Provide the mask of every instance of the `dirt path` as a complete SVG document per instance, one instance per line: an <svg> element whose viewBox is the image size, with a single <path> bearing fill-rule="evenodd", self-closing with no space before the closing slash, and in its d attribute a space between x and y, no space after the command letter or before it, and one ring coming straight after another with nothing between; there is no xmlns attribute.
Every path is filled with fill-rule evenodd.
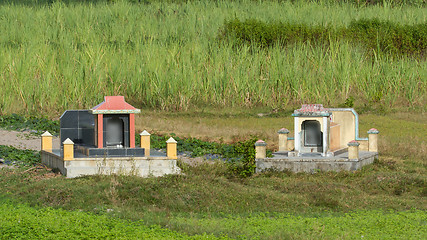
<svg viewBox="0 0 427 240"><path fill-rule="evenodd" d="M0 129L0 145L3 145L12 146L16 148L22 149L41 150L41 141L40 137L31 136L29 135L25 132L9 131L9 130ZM59 146L59 140L57 137L53 137L53 148L58 150Z"/></svg>

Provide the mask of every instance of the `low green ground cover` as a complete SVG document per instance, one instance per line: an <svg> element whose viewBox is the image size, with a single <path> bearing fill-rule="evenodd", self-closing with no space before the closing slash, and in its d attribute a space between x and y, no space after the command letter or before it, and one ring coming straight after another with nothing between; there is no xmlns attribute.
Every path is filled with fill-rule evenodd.
<svg viewBox="0 0 427 240"><path fill-rule="evenodd" d="M0 218L2 222L0 229L0 238L36 239L89 239L218 239L215 235L222 239L228 239L227 234L237 239L362 239L423 239L427 234L427 212L416 210L400 212L368 211L351 212L343 214L324 213L313 216L298 216L290 214L276 213L267 213L255 214L246 217L231 215L220 217L206 217L202 218L186 217L170 217L170 221L181 228L186 234L175 232L156 225L147 226L143 221L132 221L116 218L106 214L96 214L79 211L69 211L51 208L35 208L27 205L5 201L0 201ZM207 234L202 232L211 232Z"/></svg>
<svg viewBox="0 0 427 240"><path fill-rule="evenodd" d="M187 226L189 232L193 228L198 228L198 231L221 232L228 232L242 239L341 239L423 239L427 234L427 212L414 210L402 212L365 211L351 212L343 214L338 214L326 213L311 217L305 216L297 216L289 214L265 213L247 217L232 216L217 218L205 218L201 219L180 217L172 220L180 225Z"/></svg>
<svg viewBox="0 0 427 240"><path fill-rule="evenodd" d="M38 151L30 150L24 150L15 148L11 146L0 145L0 160L1 158L3 163L8 164L23 166L33 166L33 165L41 162L40 159L40 154Z"/></svg>
<svg viewBox="0 0 427 240"><path fill-rule="evenodd" d="M72 179L67 179L42 168L33 170L9 169L0 169L0 190L16 202L23 202L34 206L60 208L71 211L80 211L106 215L114 219L119 218L135 221L143 220L144 224L161 226L190 235L208 233L220 237L226 235L233 238L276 239L303 239L320 237L327 239L354 239L363 236L367 238L393 238L393 234L398 238L407 235L413 239L421 239L426 231L426 179L424 174L420 173L420 163L415 161L395 162L380 159L377 163L355 172L303 174L268 172L243 179L229 176L227 167L220 162L213 164L204 164L194 167L181 164L183 171L181 175L156 178L141 178L129 176L95 176ZM83 216L76 216L76 221L85 222L77 220Z"/></svg>
<svg viewBox="0 0 427 240"><path fill-rule="evenodd" d="M116 219L103 215L96 215L80 211L67 211L59 209L47 208L34 208L26 205L7 202L0 202L0 218L1 222L0 229L0 238L3 239L219 239L212 235L202 235L190 236L165 229L155 225L147 226L143 222L129 221L121 219Z"/></svg>

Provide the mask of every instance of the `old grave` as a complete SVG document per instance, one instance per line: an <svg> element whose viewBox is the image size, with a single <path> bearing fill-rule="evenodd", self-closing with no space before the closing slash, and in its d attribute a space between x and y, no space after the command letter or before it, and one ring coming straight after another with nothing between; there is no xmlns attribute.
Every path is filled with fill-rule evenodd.
<svg viewBox="0 0 427 240"><path fill-rule="evenodd" d="M296 172L332 171L351 170L356 170L365 165L373 163L374 159L378 157L378 137L379 131L373 128L368 131L368 138L363 138L359 137L359 126L358 115L354 109L350 108L325 108L320 104L305 104L299 109L295 110L292 115L294 118L294 137L289 137L289 130L283 128L278 131L279 137L279 151L275 152L272 157L266 157L266 143L261 140L257 141L255 145L256 149L256 169L258 173L268 169L283 170L289 170Z"/></svg>
<svg viewBox="0 0 427 240"><path fill-rule="evenodd" d="M167 174L176 174L180 172L177 162L177 142L171 137L167 142L167 154L150 148L150 135L146 130L140 134L141 142L139 146L135 146L135 115L141 111L126 102L123 96L106 96L103 102L89 110L66 110L60 118L60 149L52 149L52 135L46 131L42 136L42 146L41 157L42 163L52 168L57 169L64 175L70 178L87 175L102 174L120 174L135 175L143 177L150 176L161 176Z"/></svg>

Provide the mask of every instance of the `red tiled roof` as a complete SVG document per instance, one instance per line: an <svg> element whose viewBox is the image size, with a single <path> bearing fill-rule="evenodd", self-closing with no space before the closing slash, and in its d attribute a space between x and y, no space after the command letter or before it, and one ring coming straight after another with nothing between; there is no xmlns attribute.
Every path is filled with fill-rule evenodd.
<svg viewBox="0 0 427 240"><path fill-rule="evenodd" d="M328 111L328 110L324 108L322 104L303 104L301 108L295 111L302 112L324 112Z"/></svg>
<svg viewBox="0 0 427 240"><path fill-rule="evenodd" d="M114 113L138 113L141 111L126 102L125 103L124 96L105 96L105 100L103 102L96 106L91 109L93 114Z"/></svg>
<svg viewBox="0 0 427 240"><path fill-rule="evenodd" d="M329 109L324 108L322 104L303 104L301 108L294 111L295 112L291 115L295 117L301 116L305 117L303 116L310 117L308 116L315 117L322 117L329 116L332 114L327 110Z"/></svg>

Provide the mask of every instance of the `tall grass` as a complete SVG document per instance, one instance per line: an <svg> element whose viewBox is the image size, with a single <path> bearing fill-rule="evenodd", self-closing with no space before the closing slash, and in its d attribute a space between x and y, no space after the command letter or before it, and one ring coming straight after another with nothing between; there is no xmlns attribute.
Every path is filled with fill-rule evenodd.
<svg viewBox="0 0 427 240"><path fill-rule="evenodd" d="M309 26L302 24L293 24L278 22L264 22L252 19L241 21L236 18L225 23L223 28L220 30L219 39L233 40L239 47L243 44L256 45L267 48L277 45L287 46L294 44L302 44L311 43L317 45L329 45L329 42L351 42L355 45L364 47L369 52L376 54L389 54L398 57L406 55L419 59L424 59L427 53L427 22L422 24L412 25L400 25L385 21L380 21L376 19L364 19L357 21L351 21L349 28L339 28L334 31L327 27L321 26Z"/></svg>
<svg viewBox="0 0 427 240"><path fill-rule="evenodd" d="M286 48L276 47L265 49L254 47L233 48L231 44L219 42L217 38L219 29L226 20L237 16L241 19L254 18L267 21L274 20L335 27L346 26L354 19L375 17L379 19L406 24L425 23L427 16L425 8L406 6L391 8L386 6L358 7L348 4L330 4L299 2L293 4L289 2L205 1L178 4L157 2L149 4L133 4L126 2L68 5L56 3L34 7L0 4L0 114L14 112L33 114L55 115L66 109L92 107L101 101L104 95L125 95L129 102L139 107L150 107L173 110L185 110L195 107L221 107L225 106L242 107L265 106L273 108L289 108L304 102L317 102L329 105L337 105L354 96L357 104L373 105L378 104L388 107L408 107L425 109L427 97L427 66L426 61L380 55L373 58L366 56L362 50L344 41L334 42L327 47L298 44Z"/></svg>

